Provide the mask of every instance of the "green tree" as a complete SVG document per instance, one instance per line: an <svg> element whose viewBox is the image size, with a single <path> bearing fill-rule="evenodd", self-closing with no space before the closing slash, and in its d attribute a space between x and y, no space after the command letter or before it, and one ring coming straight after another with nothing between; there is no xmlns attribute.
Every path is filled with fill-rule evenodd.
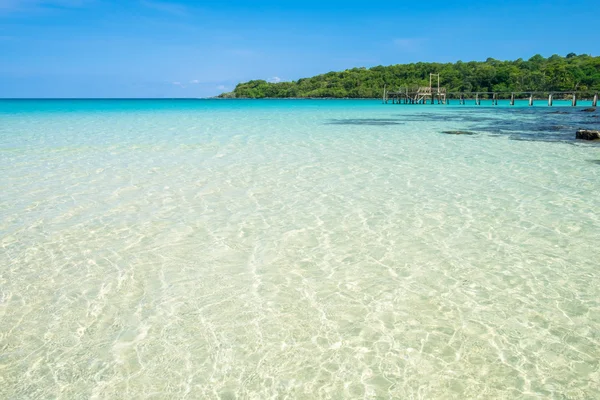
<svg viewBox="0 0 600 400"><path fill-rule="evenodd" d="M360 97L377 98L381 96L384 85L391 91L404 86L429 86L429 73L440 73L442 86L451 92L474 91L500 91L504 92L517 91L539 91L600 90L600 57L570 53L565 57L554 55L546 59L538 54L527 60L504 61L488 58L485 62L425 63L400 64L388 66L362 67L336 72L332 71L324 74L289 82L270 83L263 80L254 80L238 84L232 93L224 93L221 97L252 98L318 97L355 98Z"/></svg>

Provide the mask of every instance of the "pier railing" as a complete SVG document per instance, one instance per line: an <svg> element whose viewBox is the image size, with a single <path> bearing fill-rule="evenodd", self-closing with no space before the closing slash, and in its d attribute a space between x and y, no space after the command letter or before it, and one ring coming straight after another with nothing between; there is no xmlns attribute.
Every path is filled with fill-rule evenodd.
<svg viewBox="0 0 600 400"><path fill-rule="evenodd" d="M511 105L515 105L515 100L528 100L531 107L535 101L543 100L547 102L548 106L552 106L554 100L570 100L572 106L577 106L578 100L591 100L593 107L597 107L598 99L598 91L594 90L566 91L500 91L496 92L484 91L479 91L447 92L446 88L414 87L402 87L394 91L389 91L384 87L382 102L386 104L391 101L394 104L436 104L449 104L450 100L458 100L460 104L466 104L466 100L474 100L476 105L480 105L483 100L491 101L491 105L497 105L499 100L509 100Z"/></svg>

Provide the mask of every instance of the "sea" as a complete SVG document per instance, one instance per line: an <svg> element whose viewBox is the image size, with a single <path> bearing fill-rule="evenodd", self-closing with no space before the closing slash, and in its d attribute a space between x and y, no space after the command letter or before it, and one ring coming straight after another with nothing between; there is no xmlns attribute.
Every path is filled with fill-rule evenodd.
<svg viewBox="0 0 600 400"><path fill-rule="evenodd" d="M575 140L577 129L600 129L600 111L583 112L589 103L570 108L570 102L501 104L395 105L370 100L0 100L0 399L600 399L600 143Z"/></svg>

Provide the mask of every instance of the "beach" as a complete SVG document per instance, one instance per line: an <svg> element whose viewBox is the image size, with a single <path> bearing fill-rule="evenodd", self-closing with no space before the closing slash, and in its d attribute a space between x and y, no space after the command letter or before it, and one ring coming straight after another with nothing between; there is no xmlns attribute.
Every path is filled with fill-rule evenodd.
<svg viewBox="0 0 600 400"><path fill-rule="evenodd" d="M580 107L499 107L382 105L380 100L0 100L0 398L219 398L224 399L307 398L560 398L587 399L600 397L600 211L600 144L575 140L576 129L598 129L600 112L583 113ZM443 131L469 131L472 135L450 135Z"/></svg>

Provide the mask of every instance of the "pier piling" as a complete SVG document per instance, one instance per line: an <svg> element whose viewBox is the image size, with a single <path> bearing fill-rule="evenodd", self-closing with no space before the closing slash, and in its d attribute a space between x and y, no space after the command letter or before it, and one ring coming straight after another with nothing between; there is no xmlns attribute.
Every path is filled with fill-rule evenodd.
<svg viewBox="0 0 600 400"><path fill-rule="evenodd" d="M429 104L448 105L450 98L457 99L459 105L466 105L466 99L474 100L475 106L481 106L482 96L484 101L491 100L492 106L497 106L499 98L508 99L510 106L515 106L517 98L520 101L528 100L528 106L534 106L535 96L538 95L538 100L542 99L544 95L548 95L547 104L551 108L554 104L554 98L556 94L560 100L565 100L572 96L571 106L577 106L577 101L579 97L586 99L591 99L592 107L597 107L600 92L587 90L577 90L545 92L524 91L512 92L493 91L485 92L449 92L444 88L440 87L436 88L428 87L404 87L400 88L396 91L388 91L387 84L383 86L382 103L387 104L391 100L392 104Z"/></svg>

